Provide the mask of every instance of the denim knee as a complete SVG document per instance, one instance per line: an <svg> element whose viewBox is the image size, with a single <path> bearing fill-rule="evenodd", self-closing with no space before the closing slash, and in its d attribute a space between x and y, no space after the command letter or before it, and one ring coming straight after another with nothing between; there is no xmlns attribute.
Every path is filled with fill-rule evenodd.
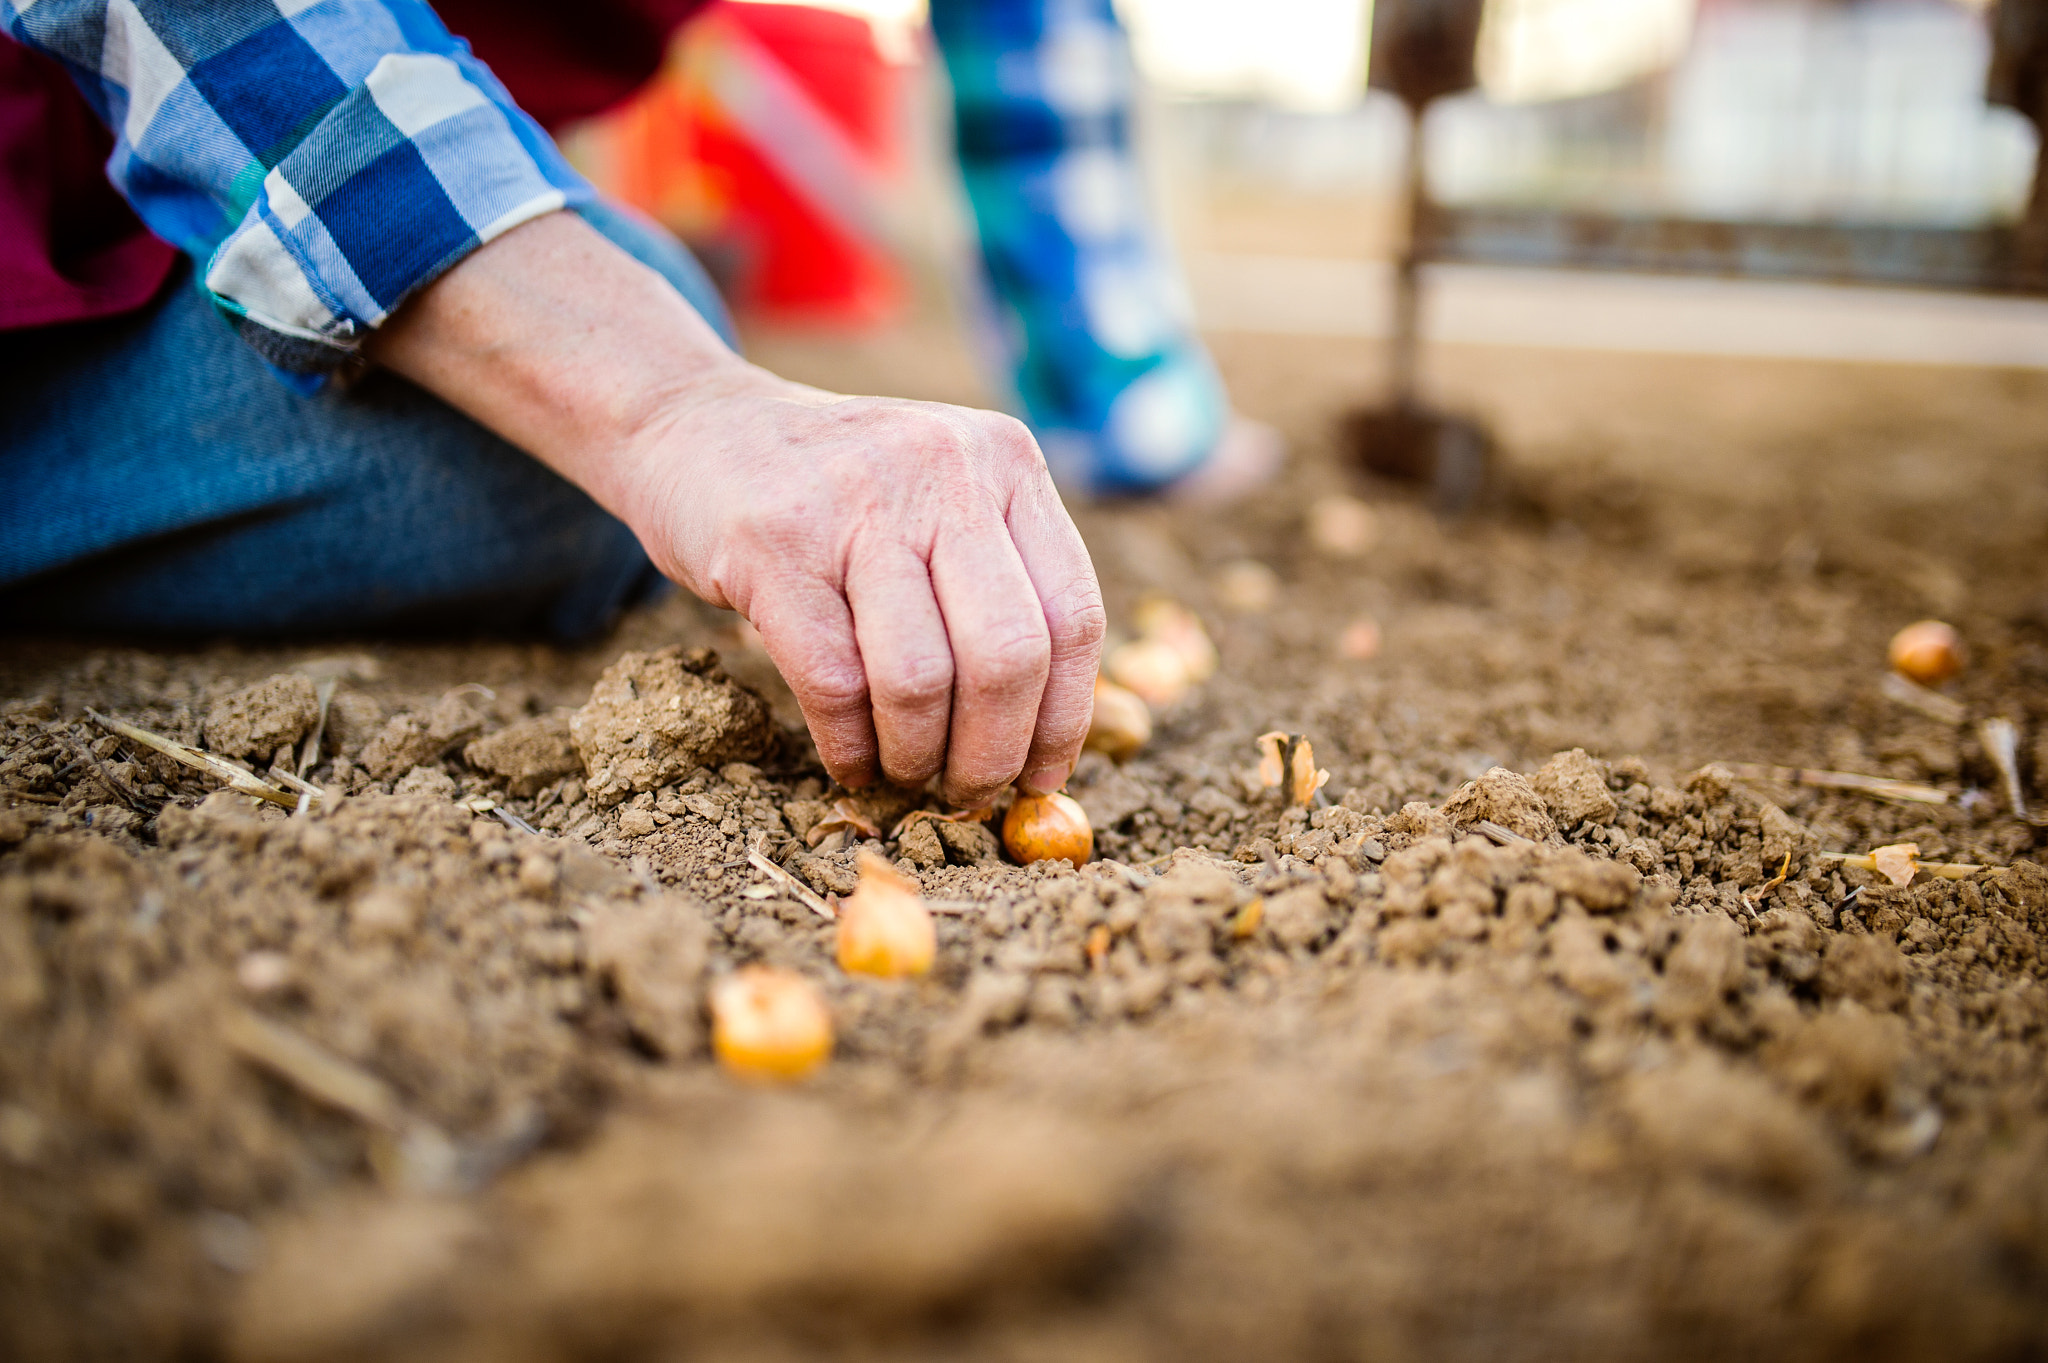
<svg viewBox="0 0 2048 1363"><path fill-rule="evenodd" d="M631 532L567 481L428 393L386 373L309 397L287 390L212 314L183 273L150 310L104 323L13 337L0 391L9 429L0 433L0 627L196 633L289 633L398 628L541 631L564 639L589 635L660 582ZM682 246L650 223L603 205L586 215L608 238L661 273L731 342L731 321L704 273Z"/></svg>

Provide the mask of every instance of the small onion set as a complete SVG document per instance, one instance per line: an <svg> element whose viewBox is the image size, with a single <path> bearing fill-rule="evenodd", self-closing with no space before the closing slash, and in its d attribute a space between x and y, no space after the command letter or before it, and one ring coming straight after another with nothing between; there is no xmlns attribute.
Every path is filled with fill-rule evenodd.
<svg viewBox="0 0 2048 1363"><path fill-rule="evenodd" d="M816 988L801 974L765 966L748 966L720 979L710 990L713 1051L726 1070L737 1077L755 1081L788 1082L805 1078L828 1059L835 1043L831 1017Z"/></svg>
<svg viewBox="0 0 2048 1363"><path fill-rule="evenodd" d="M1002 823L1002 843L1013 859L1026 866L1042 860L1066 860L1078 868L1090 859L1094 848L1091 822L1079 803L1063 793L1038 795L1019 789Z"/></svg>
<svg viewBox="0 0 2048 1363"><path fill-rule="evenodd" d="M1164 597L1151 597L1140 603L1132 617L1138 637L1109 651L1103 666L1112 681L1134 693L1153 707L1168 708L1185 699L1193 687L1213 677L1219 663L1215 646L1198 618L1187 608Z"/></svg>
<svg viewBox="0 0 2048 1363"><path fill-rule="evenodd" d="M1909 624L1894 635L1888 648L1888 659L1891 667L1902 676L1923 686L1939 686L1959 673L1963 664L1963 648L1957 631L1945 622L1929 619Z"/></svg>
<svg viewBox="0 0 2048 1363"><path fill-rule="evenodd" d="M937 941L933 920L914 883L888 862L868 851L859 856L859 882L853 894L838 902L836 961L848 973L890 978L924 975L936 956Z"/></svg>
<svg viewBox="0 0 2048 1363"><path fill-rule="evenodd" d="M1118 762L1125 761L1142 749L1152 736L1153 724L1150 708L1138 694L1099 675L1095 682L1092 720L1084 745L1090 751L1099 752Z"/></svg>

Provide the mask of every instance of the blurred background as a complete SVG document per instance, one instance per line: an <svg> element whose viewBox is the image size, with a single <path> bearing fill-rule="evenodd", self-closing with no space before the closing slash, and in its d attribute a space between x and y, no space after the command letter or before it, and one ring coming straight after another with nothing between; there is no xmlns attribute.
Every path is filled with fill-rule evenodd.
<svg viewBox="0 0 2048 1363"><path fill-rule="evenodd" d="M1418 326L1423 342L2048 368L2048 308L2024 228L2037 162L2042 6L1974 0L1409 0L1294 0L1121 0L1144 90L1137 133L1149 183L1203 331L1383 338L1395 327L1397 264L1412 239L1423 282ZM725 0L678 37L661 78L628 105L569 132L571 156L607 189L654 214L697 248L728 292L754 345L787 370L830 352L834 380L912 396L988 401L973 347L944 342L972 332L971 239L948 146L947 101L920 0L833 0L818 5ZM1464 8L1478 16L1462 69L1419 99L1399 87L1413 22ZM1425 195L1409 228L1410 105L1417 109ZM1383 379L1360 375L1362 399Z"/></svg>

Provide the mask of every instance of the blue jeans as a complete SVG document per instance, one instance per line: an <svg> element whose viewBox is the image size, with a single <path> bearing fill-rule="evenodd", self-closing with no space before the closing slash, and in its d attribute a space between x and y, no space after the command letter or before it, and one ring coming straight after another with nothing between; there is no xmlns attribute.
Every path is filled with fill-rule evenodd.
<svg viewBox="0 0 2048 1363"><path fill-rule="evenodd" d="M107 321L0 335L0 628L164 634L291 634L425 629L546 634L569 640L595 633L660 581L631 532L570 483L420 388L381 370L308 397L289 390L213 313L184 270L149 310ZM731 320L696 260L660 228L602 205L583 214L605 236L661 273L732 343Z"/></svg>

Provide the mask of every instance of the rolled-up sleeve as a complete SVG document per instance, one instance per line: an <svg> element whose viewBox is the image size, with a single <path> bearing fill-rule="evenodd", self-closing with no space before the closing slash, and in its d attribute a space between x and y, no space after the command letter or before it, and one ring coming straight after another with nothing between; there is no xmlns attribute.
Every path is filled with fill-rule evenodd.
<svg viewBox="0 0 2048 1363"><path fill-rule="evenodd" d="M192 255L215 305L267 360L289 372L317 375L344 362L405 297L481 245L527 220L595 197L547 137L424 3L398 0L0 0L0 20L14 37L62 60L117 138L108 175L154 232Z"/></svg>

